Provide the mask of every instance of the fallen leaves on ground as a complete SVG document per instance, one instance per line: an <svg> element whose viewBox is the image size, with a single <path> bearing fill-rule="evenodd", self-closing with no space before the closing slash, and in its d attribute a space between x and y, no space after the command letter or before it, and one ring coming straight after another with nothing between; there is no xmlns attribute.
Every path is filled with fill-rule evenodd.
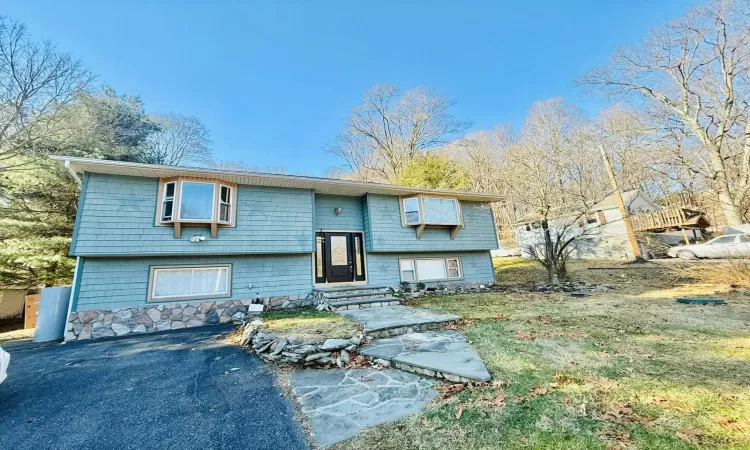
<svg viewBox="0 0 750 450"><path fill-rule="evenodd" d="M437 389L440 394L441 398L445 399L454 396L465 389L467 385L459 383L452 384L444 384L438 385L436 389Z"/></svg>
<svg viewBox="0 0 750 450"><path fill-rule="evenodd" d="M460 406L458 406L456 410L455 417L456 419L460 419L463 413L463 408Z"/></svg>
<svg viewBox="0 0 750 450"><path fill-rule="evenodd" d="M516 336L518 340L526 340L530 341L535 340L537 336L532 332L528 331L522 331L524 330L517 332Z"/></svg>

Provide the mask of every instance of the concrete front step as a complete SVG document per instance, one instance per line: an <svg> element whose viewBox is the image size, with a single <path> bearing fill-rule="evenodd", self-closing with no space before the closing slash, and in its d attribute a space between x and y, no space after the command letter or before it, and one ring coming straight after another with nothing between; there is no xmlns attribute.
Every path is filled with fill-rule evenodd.
<svg viewBox="0 0 750 450"><path fill-rule="evenodd" d="M470 346L463 335L455 331L445 330L441 331L415 332L389 338L376 339L370 344L359 349L359 353L371 359L382 359L390 362L395 368L436 378L443 378L454 382L489 381L491 377L485 366L479 357Z"/></svg>
<svg viewBox="0 0 750 450"><path fill-rule="evenodd" d="M328 305L332 311L355 310L355 309L368 308L391 306L398 305L402 299L391 297L384 297L382 298L350 299L351 300L333 301L328 301Z"/></svg>
<svg viewBox="0 0 750 450"><path fill-rule="evenodd" d="M371 337L381 337L394 336L410 332L431 329L447 323L459 320L459 316L418 308L398 305L379 308L372 308L340 310L336 312L364 325L364 334Z"/></svg>
<svg viewBox="0 0 750 450"><path fill-rule="evenodd" d="M351 293L324 293L322 298L331 301L348 300L352 300L374 298L380 298L391 297L392 294L390 290L379 290L377 291L362 291Z"/></svg>
<svg viewBox="0 0 750 450"><path fill-rule="evenodd" d="M349 294L352 293L365 293L369 291L380 291L388 289L388 286L382 285L357 285L353 286L346 286L324 287L317 287L313 289L316 294L325 295Z"/></svg>

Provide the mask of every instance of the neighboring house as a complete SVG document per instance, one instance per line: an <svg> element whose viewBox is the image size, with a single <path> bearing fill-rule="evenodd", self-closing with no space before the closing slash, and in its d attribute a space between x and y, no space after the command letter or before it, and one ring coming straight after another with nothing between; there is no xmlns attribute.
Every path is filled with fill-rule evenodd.
<svg viewBox="0 0 750 450"><path fill-rule="evenodd" d="M622 216L613 193L592 208L587 215L577 221L570 228L568 232L581 235L572 243L571 259L633 259L634 255L626 233ZM516 224L516 231L523 258L530 258L534 256L529 252L529 247L544 245L543 233L539 222L528 220L523 220ZM662 207L652 201L639 190L631 190L622 194L624 204L631 214L637 214L660 210ZM573 218L551 220L551 229L555 230L555 225L561 223L568 224Z"/></svg>
<svg viewBox="0 0 750 450"><path fill-rule="evenodd" d="M308 177L164 166L55 156L81 184L81 193L70 253L77 258L66 340L203 325L243 318L251 303L264 303L268 309L314 304L314 288L396 286L404 281L412 283L480 285L495 281L490 251L498 246L490 203L502 200L500 196Z"/></svg>

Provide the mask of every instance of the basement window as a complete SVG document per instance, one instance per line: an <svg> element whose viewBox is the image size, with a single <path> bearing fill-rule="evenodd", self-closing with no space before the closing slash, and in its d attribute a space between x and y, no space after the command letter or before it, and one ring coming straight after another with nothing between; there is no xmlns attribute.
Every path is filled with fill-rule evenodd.
<svg viewBox="0 0 750 450"><path fill-rule="evenodd" d="M151 268L148 302L188 300L227 297L231 295L230 289L231 281L231 265L212 265L208 266L164 266Z"/></svg>
<svg viewBox="0 0 750 450"><path fill-rule="evenodd" d="M210 226L212 237L216 238L218 233L218 225L235 227L236 207L236 185L215 181L178 178L167 180L161 180L159 187L159 195L160 201L157 208L157 225L168 226L173 225L175 237L180 238L182 226L191 226L206 225Z"/></svg>
<svg viewBox="0 0 750 450"><path fill-rule="evenodd" d="M403 259L399 260L401 276L401 281L410 282L415 282L459 280L463 278L461 259L456 256L451 258L435 258L413 259Z"/></svg>

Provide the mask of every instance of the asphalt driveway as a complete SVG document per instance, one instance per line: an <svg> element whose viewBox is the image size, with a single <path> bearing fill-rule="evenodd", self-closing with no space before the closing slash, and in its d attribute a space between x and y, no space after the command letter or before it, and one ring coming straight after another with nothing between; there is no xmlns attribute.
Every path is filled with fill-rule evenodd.
<svg viewBox="0 0 750 450"><path fill-rule="evenodd" d="M306 449L307 445L303 433L294 419L292 407L273 383L275 378L256 356L222 342L226 327L212 327L88 342L77 342L31 349L7 349L11 355L8 378L0 387L0 449L235 449Z"/></svg>

